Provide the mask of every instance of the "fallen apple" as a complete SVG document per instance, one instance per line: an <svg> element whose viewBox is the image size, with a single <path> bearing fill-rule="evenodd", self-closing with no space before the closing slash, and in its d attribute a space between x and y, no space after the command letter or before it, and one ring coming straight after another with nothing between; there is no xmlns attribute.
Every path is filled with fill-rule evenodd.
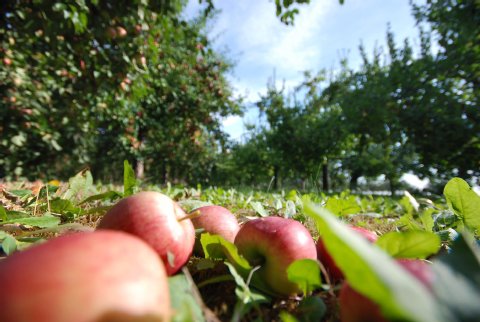
<svg viewBox="0 0 480 322"><path fill-rule="evenodd" d="M386 322L388 321L382 314L378 305L363 295L354 290L347 281L341 287L339 296L340 316L342 322ZM400 259L396 261L430 290L432 285L434 276L431 268L427 262L420 260Z"/></svg>
<svg viewBox="0 0 480 322"><path fill-rule="evenodd" d="M108 231L74 233L51 239L44 243L13 254L0 262L0 322L56 322L73 321L77 322L108 321L122 317L130 317L131 321L148 316L151 321L167 321L170 317L170 301L167 277L163 264L154 250L138 238L122 232Z"/></svg>
<svg viewBox="0 0 480 322"><path fill-rule="evenodd" d="M255 273L265 284L268 289L265 291L284 296L290 296L301 292L296 284L289 281L287 275L287 269L290 264L296 260L303 259L309 259L316 260L316 250L314 241L309 231L299 222L295 220L272 216L250 220L243 225L238 232L234 242L240 254L244 256L252 266L261 266Z"/></svg>
<svg viewBox="0 0 480 322"><path fill-rule="evenodd" d="M190 212L191 219L195 229L202 229L202 232L219 235L229 242L233 243L240 227L236 217L227 208L216 205L208 205L195 209ZM199 255L203 255L203 251L200 243L199 236L197 236L194 249L195 253Z"/></svg>
<svg viewBox="0 0 480 322"><path fill-rule="evenodd" d="M144 191L123 199L116 204L106 213L97 226L97 229L112 229L124 231L130 233L139 237L145 241L157 251L164 263L168 275L173 275L187 262L193 250L195 238L195 231L191 221L177 203L167 196L158 192L148 191Z"/></svg>
<svg viewBox="0 0 480 322"><path fill-rule="evenodd" d="M324 266L329 275L330 281L333 283L338 283L344 279L344 275L340 269L335 263L333 259L325 247L323 240L320 237L317 242L317 253L318 259ZM349 226L353 232L358 233L372 243L373 243L378 239L378 235L374 232L361 227L353 226Z"/></svg>

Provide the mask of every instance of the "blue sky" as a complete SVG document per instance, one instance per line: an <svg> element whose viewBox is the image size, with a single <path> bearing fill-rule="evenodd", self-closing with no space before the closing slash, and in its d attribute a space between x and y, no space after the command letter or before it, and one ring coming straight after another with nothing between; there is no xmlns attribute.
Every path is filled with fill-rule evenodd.
<svg viewBox="0 0 480 322"><path fill-rule="evenodd" d="M361 62L358 47L361 41L369 54L377 46L385 48L387 26L389 22L396 39L397 44L401 44L406 37L414 44L418 43L417 39L418 33L408 0L346 0L344 5L340 5L338 0L311 0L311 4L301 6L293 26L284 26L275 15L274 1L269 0L215 0L215 5L221 11L210 27L210 36L214 41L214 47L235 62L235 67L229 79L235 89L237 95L245 97L247 102L254 102L259 98L259 94L265 92L268 79L275 73L278 86L285 84L288 90L302 81L302 72L306 70L317 71L324 69L338 69L340 58L346 56L351 67L356 68ZM251 110L243 117L230 117L224 120L224 129L235 139L239 139L244 130L244 122L255 122L256 116L255 110ZM190 0L187 9L187 15L194 15L199 7L198 0Z"/></svg>
<svg viewBox="0 0 480 322"><path fill-rule="evenodd" d="M274 74L278 86L285 84L287 90L299 84L303 80L302 72L306 70L316 72L322 69L332 70L339 69L340 57L347 57L351 68L357 68L361 62L358 47L361 42L370 55L375 46L386 48L386 31L389 23L395 36L396 43L402 45L404 38L409 38L414 48L418 46L418 33L408 0L346 0L344 5L340 5L338 0L312 0L309 5L299 6L300 14L296 16L295 26L284 26L275 15L274 1L270 0L214 0L216 7L221 10L216 20L211 23L209 35L214 41L214 47L235 62L235 67L229 79L237 95L245 97L247 102L255 103L261 93L265 93L267 81ZM223 123L224 129L234 139L240 139L245 130L244 124L259 122L256 111L253 107L242 117L227 117ZM198 0L189 0L186 15L194 15L199 7ZM421 181L413 177L409 178L411 183L419 187L424 187L428 181ZM416 0L416 4L425 0Z"/></svg>

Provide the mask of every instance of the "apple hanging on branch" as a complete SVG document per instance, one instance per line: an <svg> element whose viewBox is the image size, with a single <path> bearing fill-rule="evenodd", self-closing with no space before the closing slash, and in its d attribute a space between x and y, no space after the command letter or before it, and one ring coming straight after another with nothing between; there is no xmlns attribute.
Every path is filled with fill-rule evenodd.
<svg viewBox="0 0 480 322"><path fill-rule="evenodd" d="M160 321L168 320L171 316L170 300L167 277L163 264L154 250L139 238L122 232L112 231L74 233L54 238L43 243L13 254L0 262L0 322L54 322L75 321L79 322L102 321L133 321L137 320Z"/></svg>
<svg viewBox="0 0 480 322"><path fill-rule="evenodd" d="M249 262L252 267L260 267L254 273L265 285L265 291L278 295L285 296L295 295L301 292L297 284L290 282L287 275L287 269L290 264L299 259L309 259L316 260L317 253L314 241L309 231L299 222L295 220L272 216L250 220L241 227L236 236L234 242L240 254Z"/></svg>
<svg viewBox="0 0 480 322"><path fill-rule="evenodd" d="M144 191L128 197L121 200L106 213L97 226L97 229L111 229L124 231L139 237L148 243L159 255L163 260L168 275L173 275L187 262L193 250L195 239L195 231L192 222L179 205L167 196L158 192L150 191Z"/></svg>

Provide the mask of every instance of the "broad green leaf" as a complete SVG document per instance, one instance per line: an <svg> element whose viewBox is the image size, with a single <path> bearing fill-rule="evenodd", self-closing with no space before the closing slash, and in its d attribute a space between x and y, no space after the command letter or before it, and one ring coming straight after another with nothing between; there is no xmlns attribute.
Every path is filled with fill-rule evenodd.
<svg viewBox="0 0 480 322"><path fill-rule="evenodd" d="M296 317L289 313L285 311L283 311L279 313L280 321L285 322L300 322Z"/></svg>
<svg viewBox="0 0 480 322"><path fill-rule="evenodd" d="M467 182L460 178L452 178L447 184L444 189L444 193L448 205L455 213L455 214L461 218L465 226L475 229L480 229L480 196L476 194L468 184Z"/></svg>
<svg viewBox="0 0 480 322"><path fill-rule="evenodd" d="M250 204L255 211L261 216L263 217L267 217L268 215L268 213L260 202L251 202Z"/></svg>
<svg viewBox="0 0 480 322"><path fill-rule="evenodd" d="M45 216L35 217L29 217L12 219L5 221L1 222L0 224L9 224L13 223L32 226L43 228L47 228L56 226L60 223L60 219L57 217L49 215L43 215Z"/></svg>
<svg viewBox="0 0 480 322"><path fill-rule="evenodd" d="M93 179L90 170L82 170L74 176L69 179L68 189L63 196L63 199L73 200L81 198L90 192L93 188Z"/></svg>
<svg viewBox="0 0 480 322"><path fill-rule="evenodd" d="M316 260L306 259L300 259L302 260L297 260L288 266L287 271L288 280L292 282L297 284L304 294L309 294L316 289L320 288L322 286L321 275L321 271L318 263Z"/></svg>
<svg viewBox="0 0 480 322"><path fill-rule="evenodd" d="M17 190L11 190L7 191L7 193L17 197L19 198L23 198L31 196L33 194L32 190L24 189L19 189Z"/></svg>
<svg viewBox="0 0 480 322"><path fill-rule="evenodd" d="M477 245L475 245L476 241L472 241L467 235L461 234L452 244L450 253L440 256L432 265L436 277L433 289L441 304L448 308L454 314L458 321L477 321L480 314L480 251Z"/></svg>
<svg viewBox="0 0 480 322"><path fill-rule="evenodd" d="M2 246L3 251L6 255L10 255L11 254L17 250L17 244L16 239L12 236L8 234L5 235L1 243L1 248Z"/></svg>
<svg viewBox="0 0 480 322"><path fill-rule="evenodd" d="M124 197L130 196L131 195L135 193L135 190L137 186L137 183L134 171L133 169L127 160L125 160L124 163Z"/></svg>
<svg viewBox="0 0 480 322"><path fill-rule="evenodd" d="M303 299L300 303L297 310L300 316L299 317L301 322L310 322L321 321L323 317L327 312L327 308L325 304L322 299L318 296L310 296Z"/></svg>
<svg viewBox="0 0 480 322"><path fill-rule="evenodd" d="M177 203L186 211L189 212L201 207L205 206L212 205L212 203L199 200L187 199L186 200L182 200Z"/></svg>
<svg viewBox="0 0 480 322"><path fill-rule="evenodd" d="M192 294L191 286L184 274L178 274L168 279L170 294L171 304L174 314L171 320L173 322L198 322L205 321L201 309Z"/></svg>
<svg viewBox="0 0 480 322"><path fill-rule="evenodd" d="M50 201L50 211L53 213L62 214L66 214L70 213L75 215L79 214L82 210L81 208L75 206L70 200L58 198L56 198Z"/></svg>
<svg viewBox="0 0 480 322"><path fill-rule="evenodd" d="M449 312L444 312L427 289L412 276L403 269L387 254L376 245L372 245L362 237L352 233L350 229L327 210L305 201L305 213L315 221L327 249L354 289L377 303L386 317L392 320L427 322L440 322L455 321Z"/></svg>
<svg viewBox="0 0 480 322"><path fill-rule="evenodd" d="M120 199L123 195L120 193L116 191L109 191L102 193L93 195L81 201L78 205L80 205L94 201L101 200L101 201L112 200Z"/></svg>
<svg viewBox="0 0 480 322"><path fill-rule="evenodd" d="M337 197L332 197L327 200L325 207L331 212L337 216L341 217L346 215L355 214L361 211L361 208L354 196L345 199L341 199Z"/></svg>
<svg viewBox="0 0 480 322"><path fill-rule="evenodd" d="M399 232L390 232L380 236L376 243L379 247L383 249L392 256L398 258L419 258L423 259L429 256L437 253L441 245L441 241L439 236L433 233L424 231L419 231L411 230L413 231Z"/></svg>
<svg viewBox="0 0 480 322"><path fill-rule="evenodd" d="M226 259L235 266L237 270L241 269L241 273L243 274L251 270L252 268L246 259L241 256L238 252L238 250L234 244L226 240L222 237L218 235L214 235L207 233L202 233L200 239L205 254L205 258L218 259Z"/></svg>

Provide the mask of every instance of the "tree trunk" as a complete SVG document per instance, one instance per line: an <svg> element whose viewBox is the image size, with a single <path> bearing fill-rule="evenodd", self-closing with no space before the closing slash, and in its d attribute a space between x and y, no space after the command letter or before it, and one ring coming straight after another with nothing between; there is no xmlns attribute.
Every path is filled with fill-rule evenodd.
<svg viewBox="0 0 480 322"><path fill-rule="evenodd" d="M322 164L322 183L323 189L326 193L327 192L330 190L329 182L328 169L328 160L326 159L325 158Z"/></svg>
<svg viewBox="0 0 480 322"><path fill-rule="evenodd" d="M143 179L144 177L145 164L143 159L136 159L135 162L135 175L137 179Z"/></svg>
<svg viewBox="0 0 480 322"><path fill-rule="evenodd" d="M358 180L361 174L360 171L356 170L354 170L351 175L350 182L349 186L351 191L353 191L357 189L358 184Z"/></svg>

